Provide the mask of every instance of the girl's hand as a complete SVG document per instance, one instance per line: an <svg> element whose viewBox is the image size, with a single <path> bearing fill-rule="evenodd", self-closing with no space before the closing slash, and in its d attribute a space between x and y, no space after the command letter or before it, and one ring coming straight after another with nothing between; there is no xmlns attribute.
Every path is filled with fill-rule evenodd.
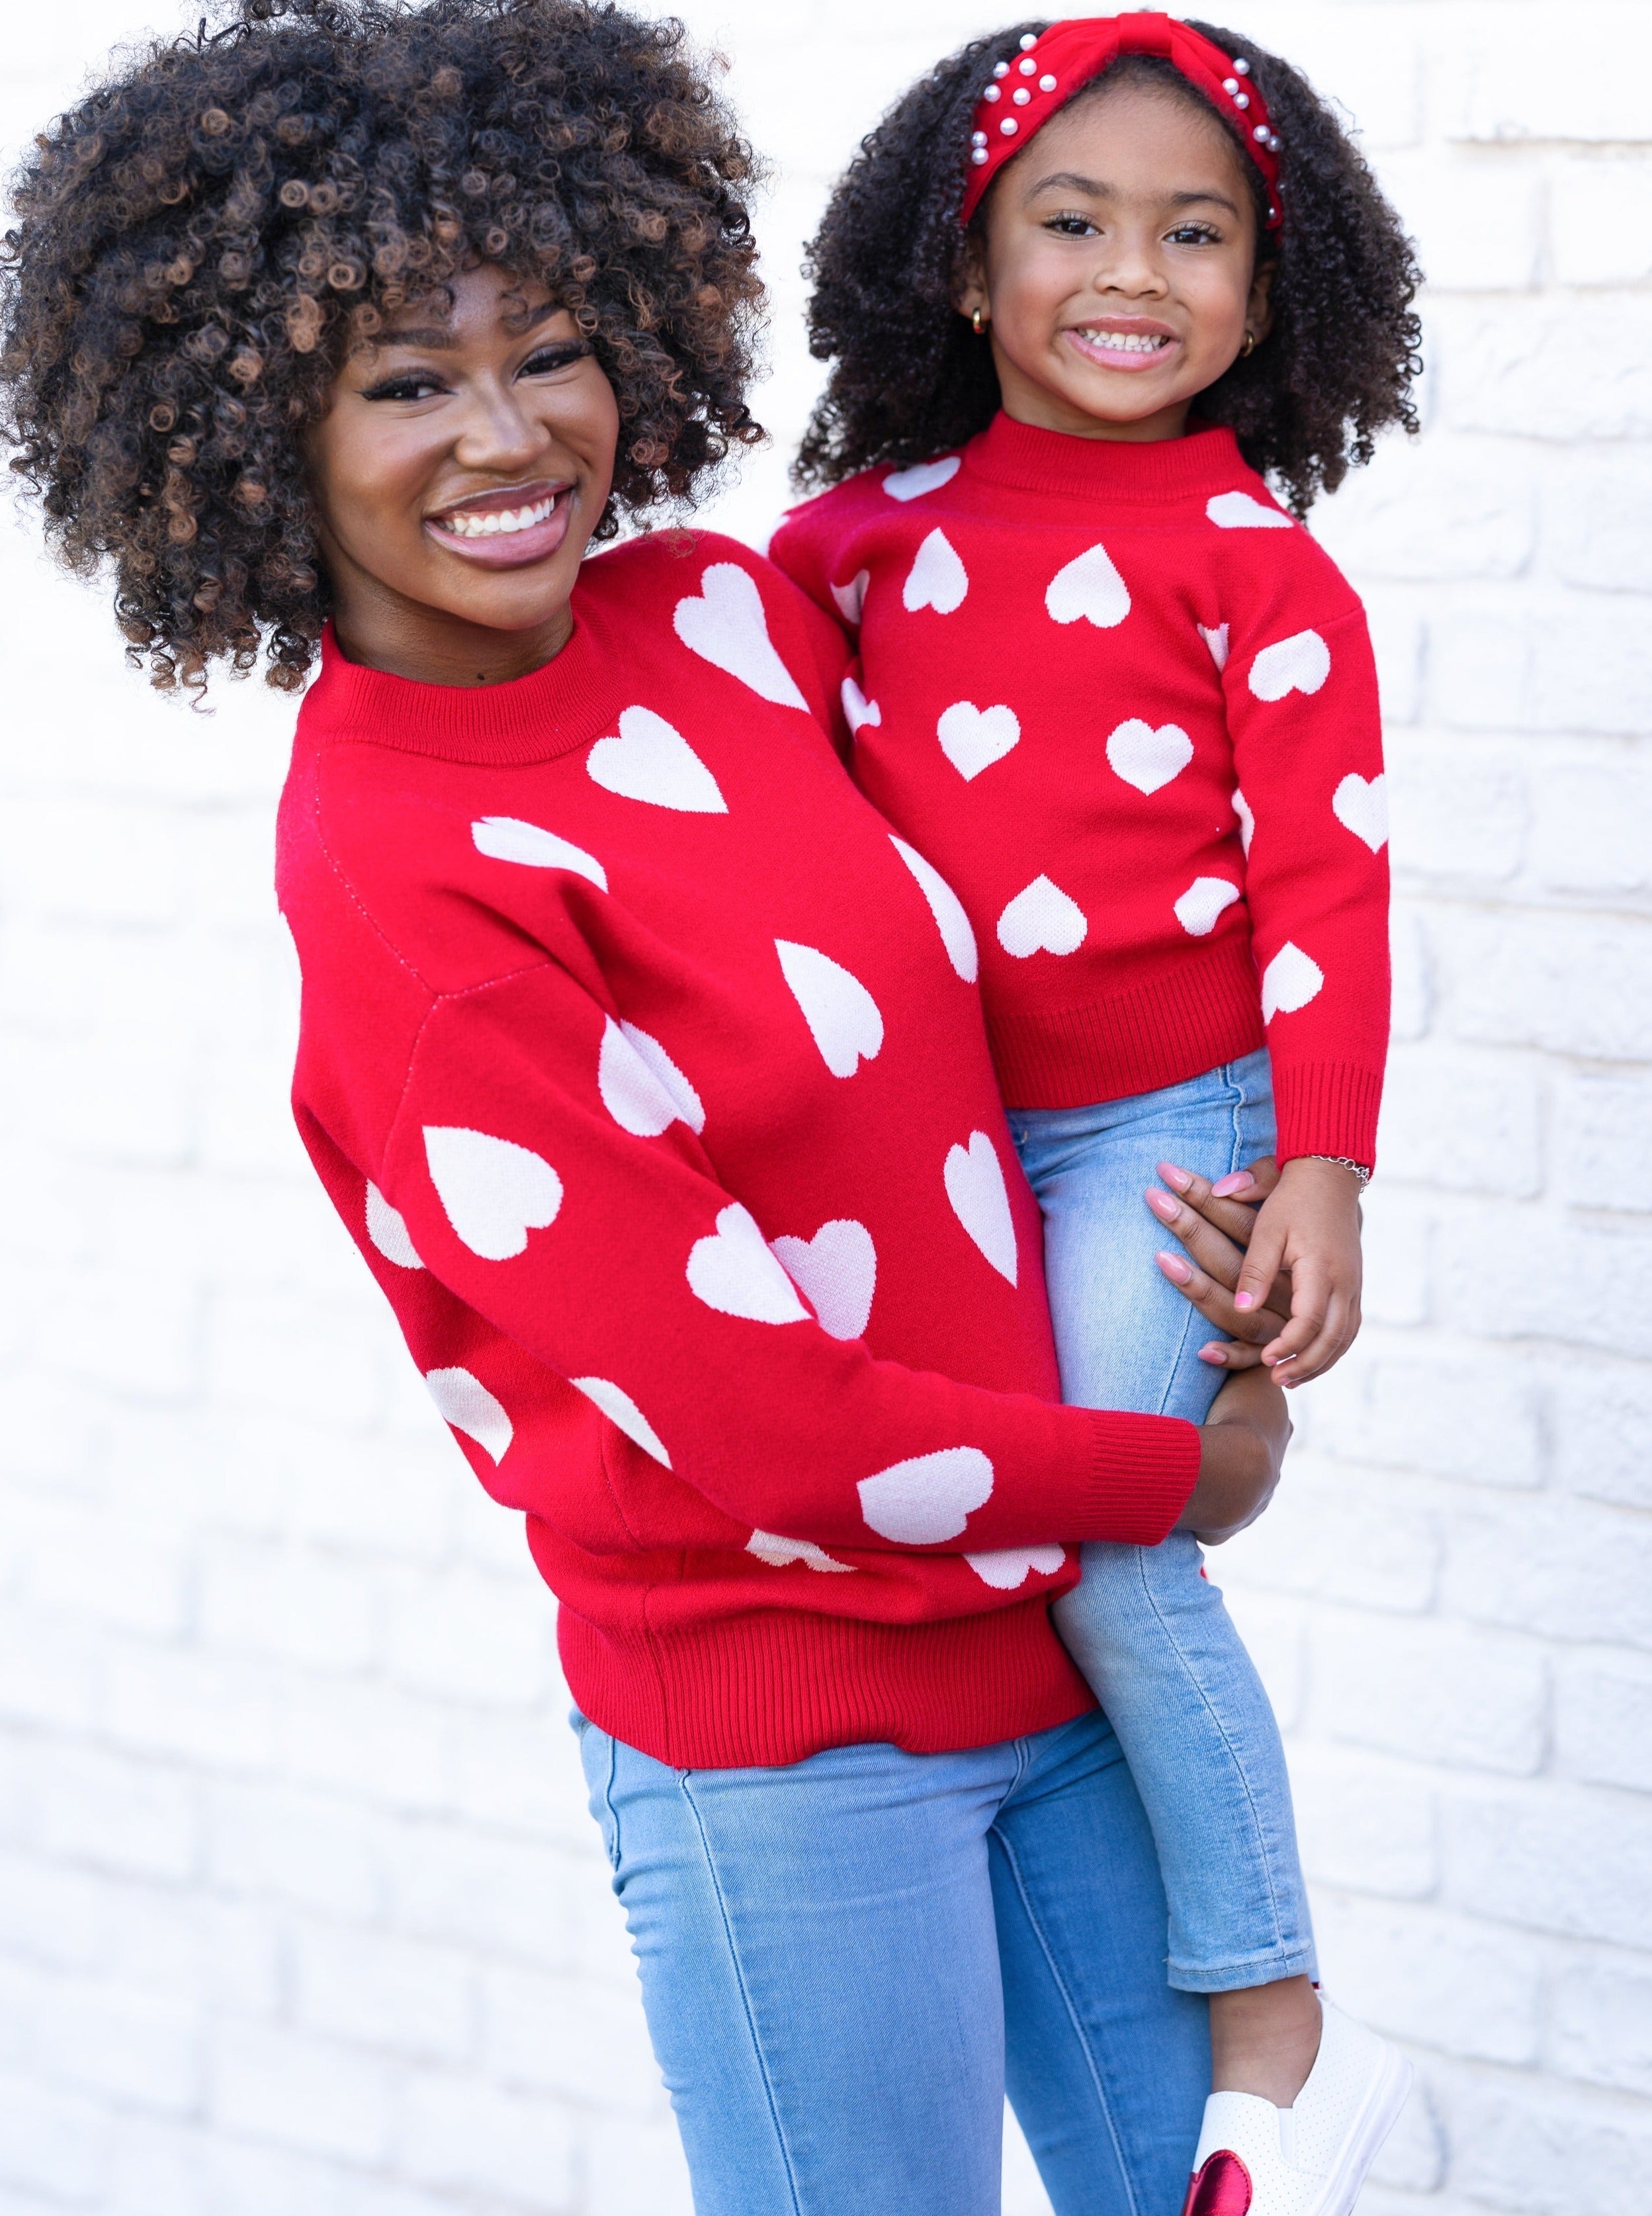
<svg viewBox="0 0 1652 2216"><path fill-rule="evenodd" d="M1203 1544L1219 1544L1254 1522L1268 1506L1280 1478L1283 1457L1292 1431L1285 1399L1265 1370L1256 1369L1229 1378L1222 1388L1201 1431L1201 1456L1199 1476L1176 1528L1192 1530Z"/></svg>

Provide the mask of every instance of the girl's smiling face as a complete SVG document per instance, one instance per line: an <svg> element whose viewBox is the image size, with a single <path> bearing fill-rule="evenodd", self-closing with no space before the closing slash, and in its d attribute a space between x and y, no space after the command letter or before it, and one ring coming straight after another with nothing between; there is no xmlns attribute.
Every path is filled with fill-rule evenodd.
<svg viewBox="0 0 1652 2216"><path fill-rule="evenodd" d="M1194 397L1222 377L1252 333L1259 342L1268 332L1269 267L1256 268L1258 223L1245 157L1225 127L1195 97L1132 77L1079 97L1049 120L989 192L957 304L987 318L1004 409L1015 420L1075 434L1143 441L1181 435Z"/></svg>
<svg viewBox="0 0 1652 2216"><path fill-rule="evenodd" d="M610 495L619 421L615 392L572 317L542 287L488 264L456 275L445 299L427 300L391 321L371 345L349 355L335 379L329 409L312 434L308 452L337 635L349 657L426 681L473 684L524 675L558 650L571 632L570 595L587 545Z"/></svg>

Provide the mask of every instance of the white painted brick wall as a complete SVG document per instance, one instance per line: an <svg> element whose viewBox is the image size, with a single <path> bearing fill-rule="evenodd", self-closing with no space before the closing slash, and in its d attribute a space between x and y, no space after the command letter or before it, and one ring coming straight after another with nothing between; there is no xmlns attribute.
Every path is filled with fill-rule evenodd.
<svg viewBox="0 0 1652 2216"><path fill-rule="evenodd" d="M105 606L53 576L10 527L0 532L7 705L0 762L0 2216L669 2216L687 2197L563 1714L549 1605L513 1521L483 1500L434 1418L286 1123L290 1020L268 889L270 821L286 713L242 688L210 720L157 705L123 670ZM1299 1407L1302 1445L1274 1514L1218 1561L1287 1724L1329 1976L1346 2003L1409 2044L1422 2087L1362 2204L1370 2216L1646 2216L1652 2155L1652 6L1615 0L1262 0L1237 14L1344 101L1428 260L1427 429L1326 507L1317 527L1368 596L1386 683L1394 790L1398 1044L1370 1230L1371 1318L1358 1354ZM734 59L733 91L778 169L763 224L775 297L774 375L758 405L777 435L720 513L752 537L771 521L815 373L800 343L798 250L829 179L890 93L971 26L942 0L699 0L683 12ZM144 27L129 0L64 0L9 22L0 143L17 145L110 43ZM1043 2202L1017 2149L1005 2207L1029 2216Z"/></svg>

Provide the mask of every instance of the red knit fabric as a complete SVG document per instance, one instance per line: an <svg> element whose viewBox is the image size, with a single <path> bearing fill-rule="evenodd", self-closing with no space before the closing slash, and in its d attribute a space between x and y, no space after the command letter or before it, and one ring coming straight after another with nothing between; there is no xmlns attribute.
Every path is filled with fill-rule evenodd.
<svg viewBox="0 0 1652 2216"><path fill-rule="evenodd" d="M982 1744L1070 1718L1091 1697L1048 1626L1047 1601L1074 1580L1072 1542L1092 1536L1156 1542L1176 1519L1197 1472L1197 1433L1176 1421L1062 1408L1041 1281L1038 1214L1015 1168L973 985L967 925L925 865L903 849L845 775L827 737L844 663L841 637L777 572L728 541L679 533L626 545L586 565L570 644L539 673L486 691L426 686L346 663L330 644L304 708L279 820L279 889L304 978L294 1107L308 1149L478 1476L497 1499L526 1512L533 1556L562 1600L561 1646L574 1696L599 1725L672 1764L786 1763L826 1745L883 1738L918 1751Z"/></svg>
<svg viewBox="0 0 1652 2216"><path fill-rule="evenodd" d="M987 1023L1005 1098L1017 1108L1069 1107L1168 1086L1268 1043L1273 1063L1282 1158L1317 1153L1373 1163L1388 1028L1386 824L1376 679L1360 603L1323 552L1279 507L1222 428L1152 444L1093 440L1028 427L1002 415L961 452L910 470L868 471L793 512L775 535L772 557L823 607L858 629L860 656L845 690L857 779L876 806L955 889L980 939Z"/></svg>

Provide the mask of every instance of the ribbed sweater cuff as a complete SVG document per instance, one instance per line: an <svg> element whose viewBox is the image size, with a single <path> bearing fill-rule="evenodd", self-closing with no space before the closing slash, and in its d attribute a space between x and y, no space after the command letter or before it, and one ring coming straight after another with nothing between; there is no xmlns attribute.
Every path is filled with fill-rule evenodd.
<svg viewBox="0 0 1652 2216"><path fill-rule="evenodd" d="M1370 1167L1375 1166L1377 1129L1383 1087L1383 1072L1356 1064L1324 1063L1281 1067L1276 1057L1272 1068L1280 1161L1304 1155L1322 1155L1349 1159Z"/></svg>
<svg viewBox="0 0 1652 2216"><path fill-rule="evenodd" d="M1150 1546L1159 1544L1175 1526L1194 1488L1199 1473L1201 1449L1198 1428L1176 1418L1100 1411L1093 1413L1096 1460L1093 1528L1071 1535L1076 1538L1092 1538Z"/></svg>

